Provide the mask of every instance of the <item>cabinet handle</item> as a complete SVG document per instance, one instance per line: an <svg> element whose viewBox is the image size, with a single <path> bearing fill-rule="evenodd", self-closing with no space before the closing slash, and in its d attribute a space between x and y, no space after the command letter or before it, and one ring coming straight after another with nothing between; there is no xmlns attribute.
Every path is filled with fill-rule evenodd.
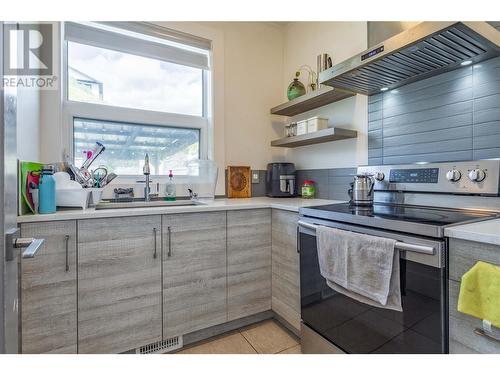
<svg viewBox="0 0 500 375"><path fill-rule="evenodd" d="M154 249L153 258L156 259L157 257L157 228L153 228L154 240Z"/></svg>
<svg viewBox="0 0 500 375"><path fill-rule="evenodd" d="M69 272L69 240L70 236L69 235L65 235L65 254L66 260L65 271L68 272Z"/></svg>
<svg viewBox="0 0 500 375"><path fill-rule="evenodd" d="M171 240L171 229L170 225L167 229L168 233L168 257L171 257L172 253Z"/></svg>
<svg viewBox="0 0 500 375"><path fill-rule="evenodd" d="M300 253L300 230L298 226L297 225L296 232L296 249L297 253Z"/></svg>
<svg viewBox="0 0 500 375"><path fill-rule="evenodd" d="M475 334L479 336L481 336L493 342L500 343L500 339L494 337L484 330L480 328L475 328L474 331Z"/></svg>

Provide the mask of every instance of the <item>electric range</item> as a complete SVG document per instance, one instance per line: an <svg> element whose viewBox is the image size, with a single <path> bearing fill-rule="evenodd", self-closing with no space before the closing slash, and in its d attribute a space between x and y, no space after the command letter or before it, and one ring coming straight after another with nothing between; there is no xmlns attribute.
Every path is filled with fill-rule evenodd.
<svg viewBox="0 0 500 375"><path fill-rule="evenodd" d="M448 353L448 242L444 234L445 227L499 217L498 210L471 209L469 198L486 197L495 197L499 196L500 160L485 160L468 162L359 167L357 173L371 174L374 178L375 204L369 207L356 206L345 203L303 208L299 210L298 237L298 251L300 255L300 274L302 337L302 349L304 353L342 352L347 353ZM360 233L395 239L400 256L400 275L403 311L399 312L368 306L336 292L329 288L319 270L315 232L319 224ZM411 204L406 203L405 196L411 196Z"/></svg>
<svg viewBox="0 0 500 375"><path fill-rule="evenodd" d="M444 236L444 229L448 226L467 223L492 218L498 216L497 212L492 212L481 210L442 208L422 206L393 204L387 203L374 203L374 205L368 207L351 205L350 203L341 203L337 204L308 207L300 210L300 215L306 217L310 217L378 228L401 232L407 232L424 236L440 238Z"/></svg>

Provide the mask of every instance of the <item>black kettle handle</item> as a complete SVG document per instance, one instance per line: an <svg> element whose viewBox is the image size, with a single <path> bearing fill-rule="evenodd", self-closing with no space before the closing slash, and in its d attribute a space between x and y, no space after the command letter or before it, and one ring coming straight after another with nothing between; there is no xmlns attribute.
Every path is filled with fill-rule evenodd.
<svg viewBox="0 0 500 375"><path fill-rule="evenodd" d="M354 184L355 183L351 182L349 183L350 187L348 190L348 195L350 198L350 202L354 201L353 200L353 190Z"/></svg>
<svg viewBox="0 0 500 375"><path fill-rule="evenodd" d="M375 183L375 179L372 177L370 177L370 179L372 183L371 182L371 187L369 193L370 197L372 194L374 189Z"/></svg>

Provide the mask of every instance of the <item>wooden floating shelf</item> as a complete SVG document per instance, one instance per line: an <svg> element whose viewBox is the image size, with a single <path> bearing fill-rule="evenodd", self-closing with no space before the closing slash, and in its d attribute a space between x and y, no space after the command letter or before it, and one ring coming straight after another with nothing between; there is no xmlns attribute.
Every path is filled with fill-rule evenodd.
<svg viewBox="0 0 500 375"><path fill-rule="evenodd" d="M357 137L357 131L348 129L338 128L327 128L319 131L302 135L295 136L282 138L271 142L271 146L278 147L286 147L291 148L315 144L346 139L355 138Z"/></svg>
<svg viewBox="0 0 500 375"><path fill-rule="evenodd" d="M293 116L343 99L356 95L355 93L327 86L323 86L317 90L313 91L275 107L271 109L271 114L287 116Z"/></svg>

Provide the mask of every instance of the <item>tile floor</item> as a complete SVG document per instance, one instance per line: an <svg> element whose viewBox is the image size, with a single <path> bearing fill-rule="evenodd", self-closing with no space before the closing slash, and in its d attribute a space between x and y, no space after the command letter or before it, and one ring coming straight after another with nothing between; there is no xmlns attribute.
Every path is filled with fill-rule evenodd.
<svg viewBox="0 0 500 375"><path fill-rule="evenodd" d="M187 347L178 352L178 354L301 354L300 344L297 338L289 332L273 319L262 322L229 332Z"/></svg>

